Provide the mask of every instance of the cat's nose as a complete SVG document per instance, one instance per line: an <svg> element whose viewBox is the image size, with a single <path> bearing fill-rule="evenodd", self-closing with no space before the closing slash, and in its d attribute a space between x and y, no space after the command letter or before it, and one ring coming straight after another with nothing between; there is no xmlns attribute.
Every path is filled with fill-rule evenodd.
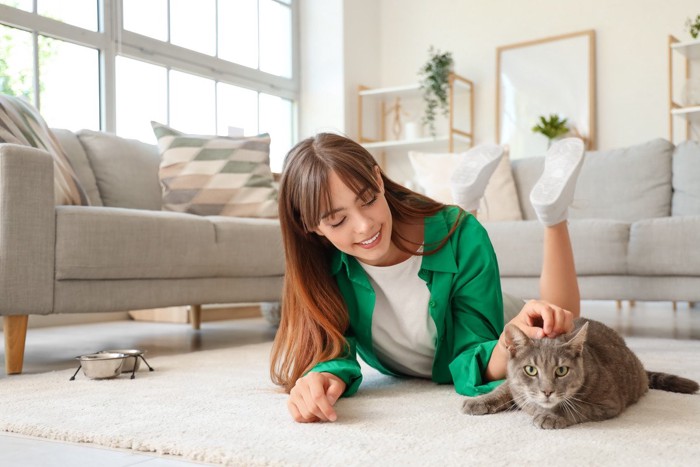
<svg viewBox="0 0 700 467"><path fill-rule="evenodd" d="M553 392L552 390L544 390L542 391L547 398L549 398Z"/></svg>

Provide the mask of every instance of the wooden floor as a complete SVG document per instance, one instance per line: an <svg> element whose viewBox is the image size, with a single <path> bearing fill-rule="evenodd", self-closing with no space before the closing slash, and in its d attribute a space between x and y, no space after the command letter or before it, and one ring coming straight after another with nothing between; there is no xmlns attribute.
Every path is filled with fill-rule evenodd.
<svg viewBox="0 0 700 467"><path fill-rule="evenodd" d="M240 346L271 341L276 330L260 317L249 318L202 323L201 331L194 331L189 324L157 323L138 321L119 321L38 328L30 328L27 337L24 370L25 374L77 368L76 356L110 348L134 348L146 350L146 358L207 350ZM193 465L175 458L59 442L6 434L0 435L0 464L27 467L102 465L122 467L138 464L147 467L172 467ZM625 336L643 336L683 340L700 338L700 305L690 309L687 302L678 303L675 312L670 302L637 302L633 308L625 301L619 311L613 301L586 301L582 307L582 316L601 321L612 327ZM0 384L7 377L2 369ZM4 361L4 352L0 356Z"/></svg>

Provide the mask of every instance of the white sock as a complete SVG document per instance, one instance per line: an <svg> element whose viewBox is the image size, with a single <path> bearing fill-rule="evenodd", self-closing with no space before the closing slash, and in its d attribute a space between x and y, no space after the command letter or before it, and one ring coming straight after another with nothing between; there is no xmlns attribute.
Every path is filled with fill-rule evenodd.
<svg viewBox="0 0 700 467"><path fill-rule="evenodd" d="M492 144L482 144L465 152L456 155L459 159L457 166L450 179L451 190L454 204L458 205L467 211L474 211L478 209L480 201L484 194L488 182L503 156L503 149L500 145Z"/></svg>
<svg viewBox="0 0 700 467"><path fill-rule="evenodd" d="M573 200L577 178L583 161L584 147L583 141L578 138L568 138L555 142L549 149L545 157L545 164L543 173L533 188L530 194L530 201L540 221L546 226L555 225L567 219L568 215L568 209Z"/></svg>

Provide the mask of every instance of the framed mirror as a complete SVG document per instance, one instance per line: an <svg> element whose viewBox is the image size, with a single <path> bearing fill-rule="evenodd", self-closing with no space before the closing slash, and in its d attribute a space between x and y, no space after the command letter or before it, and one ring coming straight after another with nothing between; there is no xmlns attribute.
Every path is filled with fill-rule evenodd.
<svg viewBox="0 0 700 467"><path fill-rule="evenodd" d="M566 136L580 136L588 149L596 149L595 66L595 31L590 30L497 47L496 142L508 146L511 159L544 155L549 145L549 139L541 133L533 132L533 127L539 123L540 116L558 115L560 119L566 118L569 131Z"/></svg>

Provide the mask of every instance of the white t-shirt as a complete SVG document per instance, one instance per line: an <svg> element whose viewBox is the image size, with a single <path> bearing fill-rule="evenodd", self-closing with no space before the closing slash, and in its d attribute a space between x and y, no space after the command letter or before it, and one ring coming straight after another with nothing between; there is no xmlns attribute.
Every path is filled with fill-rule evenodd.
<svg viewBox="0 0 700 467"><path fill-rule="evenodd" d="M430 292L425 282L418 275L423 257L412 255L409 259L396 265L388 266L372 266L359 262L368 275L376 296L376 300L372 322L372 342L374 351L379 360L388 368L400 374L430 378L432 374L432 367L435 353L437 332L435 324L429 313Z"/></svg>

